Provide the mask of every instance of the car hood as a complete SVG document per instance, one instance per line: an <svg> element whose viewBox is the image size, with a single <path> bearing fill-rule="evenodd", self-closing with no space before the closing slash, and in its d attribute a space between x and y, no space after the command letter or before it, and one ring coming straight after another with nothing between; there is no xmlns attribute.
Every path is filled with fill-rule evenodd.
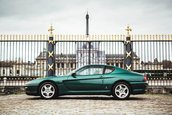
<svg viewBox="0 0 172 115"><path fill-rule="evenodd" d="M51 76L43 78L43 80L53 80L57 81L58 79L58 81L67 79L69 77L67 76Z"/></svg>
<svg viewBox="0 0 172 115"><path fill-rule="evenodd" d="M48 81L60 82L68 78L68 76L51 76L43 78L38 78L33 80L26 83L25 86L31 86L29 85L36 86L40 83L47 80Z"/></svg>

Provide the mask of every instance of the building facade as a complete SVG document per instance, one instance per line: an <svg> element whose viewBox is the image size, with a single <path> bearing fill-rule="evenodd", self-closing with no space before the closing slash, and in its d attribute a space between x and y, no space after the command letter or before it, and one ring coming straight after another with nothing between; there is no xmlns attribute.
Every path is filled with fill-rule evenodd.
<svg viewBox="0 0 172 115"><path fill-rule="evenodd" d="M20 59L13 61L0 61L0 76L20 76L25 77L23 76L41 77L45 77L47 74L47 52L45 49L42 53L41 51L40 53L36 58L34 62L24 62L22 61L24 60ZM84 43L82 47L78 47L76 51L78 53L74 54L55 54L55 61L56 71L55 69L56 75L64 75L81 66L87 65L88 63L88 51L87 46L83 46L85 45ZM105 54L105 52L103 51L98 50L97 48L92 46L91 53L91 64L104 64L111 65L119 67L124 68L124 54ZM165 67L166 63L164 66L163 62L157 62L156 59L152 62L145 62L141 61L139 57L133 51L133 70L153 70L151 71L167 69ZM171 70L171 65L168 69Z"/></svg>
<svg viewBox="0 0 172 115"><path fill-rule="evenodd" d="M76 53L77 51L76 56L76 60L77 68L85 65L92 64L105 64L106 60L105 62L105 51L100 51L99 48L100 43L98 42L91 42L93 43L85 42L80 42L78 43L77 44L77 48Z"/></svg>

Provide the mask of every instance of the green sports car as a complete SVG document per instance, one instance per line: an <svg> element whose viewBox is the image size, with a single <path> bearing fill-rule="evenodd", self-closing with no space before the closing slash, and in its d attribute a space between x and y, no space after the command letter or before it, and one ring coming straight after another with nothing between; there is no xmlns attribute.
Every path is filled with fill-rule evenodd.
<svg viewBox="0 0 172 115"><path fill-rule="evenodd" d="M128 71L114 66L104 65L86 65L69 73L68 75L64 76L51 76L43 78L39 78L31 81L26 84L25 89L27 95L31 95L40 96L45 99L48 99L55 98L61 95L111 95L115 98L120 99L127 99L130 95L131 94L144 94L147 86L147 80L146 76L139 73Z"/></svg>

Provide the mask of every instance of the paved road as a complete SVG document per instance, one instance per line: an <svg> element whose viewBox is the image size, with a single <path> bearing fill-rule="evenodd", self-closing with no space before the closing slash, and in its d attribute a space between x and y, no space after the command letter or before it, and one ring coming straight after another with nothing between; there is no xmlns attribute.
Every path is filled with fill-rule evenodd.
<svg viewBox="0 0 172 115"><path fill-rule="evenodd" d="M120 100L115 100L111 97L107 96L64 96L57 98L59 99L48 100L44 100L38 97L34 97L25 95L23 94L19 94L21 95L16 95L0 96L0 115L40 115L38 114L45 115L78 115L110 115L161 115L172 115L172 95L153 95L149 94L145 95L139 95L131 96L130 99L122 101Z"/></svg>

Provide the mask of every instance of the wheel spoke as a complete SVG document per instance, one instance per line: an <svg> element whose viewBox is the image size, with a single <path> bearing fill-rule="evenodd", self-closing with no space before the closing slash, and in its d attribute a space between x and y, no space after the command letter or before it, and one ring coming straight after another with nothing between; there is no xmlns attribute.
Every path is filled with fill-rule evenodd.
<svg viewBox="0 0 172 115"><path fill-rule="evenodd" d="M125 91L129 89L127 88L126 86L123 90Z"/></svg>
<svg viewBox="0 0 172 115"><path fill-rule="evenodd" d="M45 84L44 89L47 90L47 86Z"/></svg>
<svg viewBox="0 0 172 115"><path fill-rule="evenodd" d="M53 94L54 92L55 91L51 90L48 92Z"/></svg>
<svg viewBox="0 0 172 115"><path fill-rule="evenodd" d="M49 94L49 93L46 93L47 97L51 96Z"/></svg>
<svg viewBox="0 0 172 115"><path fill-rule="evenodd" d="M119 95L120 98L122 98L122 94L124 94L120 92Z"/></svg>
<svg viewBox="0 0 172 115"><path fill-rule="evenodd" d="M127 93L123 92L122 93L124 96L125 97Z"/></svg>
<svg viewBox="0 0 172 115"><path fill-rule="evenodd" d="M122 88L122 86L120 84L119 87L120 91Z"/></svg>
<svg viewBox="0 0 172 115"><path fill-rule="evenodd" d="M43 96L47 96L48 95L47 92L42 93L45 95Z"/></svg>
<svg viewBox="0 0 172 115"><path fill-rule="evenodd" d="M120 92L120 90L118 89L116 90L114 91L116 92Z"/></svg>
<svg viewBox="0 0 172 115"><path fill-rule="evenodd" d="M52 87L53 86L49 86L46 88L50 90Z"/></svg>

